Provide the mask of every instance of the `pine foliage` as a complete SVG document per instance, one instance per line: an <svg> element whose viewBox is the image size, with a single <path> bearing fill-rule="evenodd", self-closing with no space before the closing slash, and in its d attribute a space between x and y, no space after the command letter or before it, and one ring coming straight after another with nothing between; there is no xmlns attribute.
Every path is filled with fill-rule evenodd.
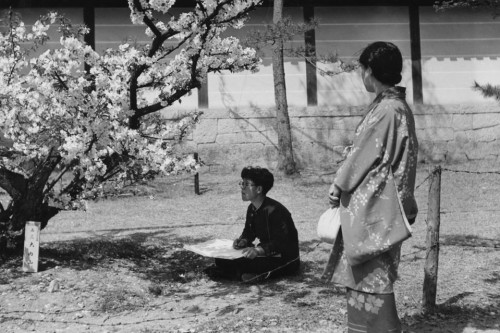
<svg viewBox="0 0 500 333"><path fill-rule="evenodd" d="M498 101L500 102L500 85L494 86L490 84L481 85L476 82L474 82L474 84L473 89L482 93L484 97L490 98L489 97L495 98Z"/></svg>

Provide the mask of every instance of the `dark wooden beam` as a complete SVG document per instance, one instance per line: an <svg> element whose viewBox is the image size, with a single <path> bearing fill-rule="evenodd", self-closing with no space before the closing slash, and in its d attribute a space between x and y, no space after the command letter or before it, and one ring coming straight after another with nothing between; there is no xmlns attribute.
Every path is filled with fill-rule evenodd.
<svg viewBox="0 0 500 333"><path fill-rule="evenodd" d="M198 108L202 109L206 109L209 107L208 90L208 77L206 81L202 83L200 88L198 88Z"/></svg>
<svg viewBox="0 0 500 333"><path fill-rule="evenodd" d="M410 33L411 51L412 76L413 88L413 104L423 104L423 88L422 77L421 54L420 26L419 11L419 6L415 5L410 5L409 8Z"/></svg>
<svg viewBox="0 0 500 333"><path fill-rule="evenodd" d="M95 36L95 11L94 7L90 6L86 6L83 10L83 21L85 25L89 28L89 33L84 36L84 40L87 45L91 46L92 49L95 50L95 43L96 45ZM85 64L85 70L88 74L90 71L90 67L91 66L86 63Z"/></svg>
<svg viewBox="0 0 500 333"><path fill-rule="evenodd" d="M316 49L315 30L313 29L305 32L304 38L306 50L306 57L310 60L306 62L306 75L307 97L307 106L317 106L318 102L317 91L317 82L316 59L315 61L316 53ZM303 7L304 22L310 22L314 20L314 6L310 2L306 2Z"/></svg>
<svg viewBox="0 0 500 333"><path fill-rule="evenodd" d="M79 8L88 7L102 7L106 8L111 7L128 7L128 0L2 0L0 3L0 8L6 8L10 7L15 8L34 8L57 7L67 8L74 7L81 7Z"/></svg>
<svg viewBox="0 0 500 333"><path fill-rule="evenodd" d="M86 6L106 8L120 7L123 8L128 7L128 0L0 0L0 8L7 8L11 7L16 8L55 7L86 7ZM426 6L432 6L436 0L379 0L375 2L372 0L285 0L284 7L301 7L307 4L314 6L328 7L343 6L407 6L411 5ZM177 7L190 7L195 4L195 0L178 0L174 6ZM262 6L269 7L273 6L273 0L265 0Z"/></svg>

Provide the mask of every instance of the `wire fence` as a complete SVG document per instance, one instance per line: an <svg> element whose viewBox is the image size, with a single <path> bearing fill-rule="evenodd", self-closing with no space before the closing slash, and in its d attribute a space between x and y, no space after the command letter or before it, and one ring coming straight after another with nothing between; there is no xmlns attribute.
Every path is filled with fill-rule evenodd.
<svg viewBox="0 0 500 333"><path fill-rule="evenodd" d="M433 175L436 169L443 171L455 173L476 174L485 174L500 175L500 171L482 171L460 170L447 168L443 168L438 165L433 168L428 174L419 184L415 186L415 192L421 187L426 184ZM270 271L268 271L257 275L251 279L250 279L241 283L250 283L267 279L275 272L280 270L284 268L291 263L300 259L299 257L298 257ZM307 259L316 249L322 242L318 241L315 245L310 248L307 252L302 255L302 259ZM489 210L492 211L497 211L495 210ZM423 249L419 251L424 251Z"/></svg>
<svg viewBox="0 0 500 333"><path fill-rule="evenodd" d="M477 171L463 170L459 170L447 168L443 168L439 166L436 167L441 169L441 171L446 171L456 173L476 174L495 174L500 175L500 171ZM415 187L415 191L418 189L428 181L432 176L432 172L429 172L428 176L423 180L416 186Z"/></svg>
<svg viewBox="0 0 500 333"><path fill-rule="evenodd" d="M108 317L101 323L83 323L79 321L57 321L59 322L85 324L91 326L107 327L132 325L156 321L181 319L190 318L209 315L209 314L218 312L222 309L217 308L199 313L176 316L165 318L146 318L132 322L120 322L116 323L110 322L106 319L111 319L115 316L111 315ZM453 173L460 173L480 175L482 174L495 175L500 175L500 171L480 171L460 170L448 168L441 168L437 166L441 171ZM300 259L298 257L275 269L256 276L252 279L241 283L250 283L267 279L275 272L283 268L293 262ZM319 240L317 243L313 244L309 250L301 255L302 259L310 259L310 257L316 249L323 243ZM435 169L430 170L429 174L415 187L415 191L427 183L432 176ZM15 320L20 319L16 316L10 316L2 315L3 320ZM243 301L230 305L235 306L245 303ZM45 314L45 312L41 312L40 313Z"/></svg>

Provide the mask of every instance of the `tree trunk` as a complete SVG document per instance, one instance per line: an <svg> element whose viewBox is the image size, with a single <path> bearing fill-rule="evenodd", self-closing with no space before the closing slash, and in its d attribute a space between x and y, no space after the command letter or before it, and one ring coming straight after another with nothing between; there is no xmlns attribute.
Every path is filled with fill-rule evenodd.
<svg viewBox="0 0 500 333"><path fill-rule="evenodd" d="M6 170L0 170L0 183L2 188L11 196L11 200L6 208L0 205L0 250L6 250L1 248L6 246L7 239L13 248L22 245L25 223L29 221L41 222L42 229L46 226L49 220L56 215L61 209L49 205L44 199L44 188L54 168L58 162L58 158L50 158L45 161L33 167L36 169L30 178L25 178L19 174L14 173Z"/></svg>
<svg viewBox="0 0 500 333"><path fill-rule="evenodd" d="M274 45L273 52L273 71L274 87L276 107L277 128L278 142L278 169L288 175L293 174L297 172L293 154L291 130L287 101L283 54L283 38L277 38ZM273 13L273 24L279 24L283 16L283 0L274 0Z"/></svg>

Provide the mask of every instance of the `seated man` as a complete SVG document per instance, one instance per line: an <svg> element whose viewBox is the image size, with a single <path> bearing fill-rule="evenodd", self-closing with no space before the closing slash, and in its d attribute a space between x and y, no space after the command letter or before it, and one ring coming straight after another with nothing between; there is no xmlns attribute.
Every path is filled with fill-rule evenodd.
<svg viewBox="0 0 500 333"><path fill-rule="evenodd" d="M244 167L241 173L242 182L240 182L242 201L250 201L246 215L245 227L240 237L234 241L233 248L242 249L245 257L233 260L221 259L215 259L216 269L217 274L227 277L239 279L246 282L262 280L269 277L274 277L297 272L300 266L298 234L290 213L281 203L266 196L268 192L273 186L274 178L271 172L265 168L255 167ZM259 242L255 247L253 243L257 238Z"/></svg>

